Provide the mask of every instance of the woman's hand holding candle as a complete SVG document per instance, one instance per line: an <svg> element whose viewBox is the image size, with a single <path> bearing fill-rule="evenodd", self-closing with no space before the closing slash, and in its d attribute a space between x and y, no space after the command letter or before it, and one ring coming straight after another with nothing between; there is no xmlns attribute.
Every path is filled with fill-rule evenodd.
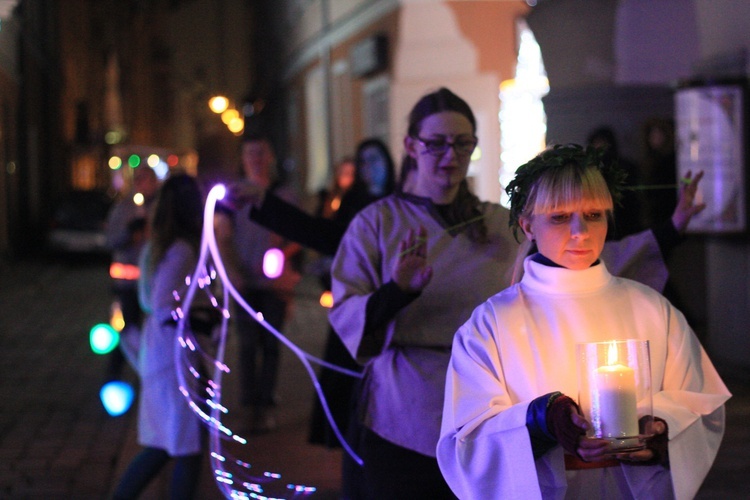
<svg viewBox="0 0 750 500"><path fill-rule="evenodd" d="M547 409L546 421L548 429L562 447L569 453L577 456L588 463L612 458L611 442L605 439L591 438L585 438L585 434L591 425L581 413L579 407L570 397L561 394L552 400Z"/></svg>
<svg viewBox="0 0 750 500"><path fill-rule="evenodd" d="M646 439L646 447L642 450L626 453L617 453L614 457L621 460L629 462L633 465L654 465L658 464L666 466L669 462L668 447L668 426L665 420L658 417L653 417L653 422L648 422L650 429L644 429L644 433L651 436Z"/></svg>
<svg viewBox="0 0 750 500"><path fill-rule="evenodd" d="M547 408L546 421L548 429L558 442L568 453L576 455L587 461L598 460L602 458L609 445L608 441L601 439L584 439L585 434L590 425L582 415L578 406L570 397L559 394L551 398Z"/></svg>

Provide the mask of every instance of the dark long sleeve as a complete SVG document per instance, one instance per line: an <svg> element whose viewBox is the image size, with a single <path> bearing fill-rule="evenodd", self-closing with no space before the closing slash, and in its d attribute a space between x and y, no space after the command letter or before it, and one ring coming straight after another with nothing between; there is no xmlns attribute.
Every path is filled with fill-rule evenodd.
<svg viewBox="0 0 750 500"><path fill-rule="evenodd" d="M363 340L359 350L361 355L377 355L382 349L385 342L385 327L396 315L402 309L419 297L420 293L409 293L403 291L391 280L378 289L369 297L366 307L366 316Z"/></svg>
<svg viewBox="0 0 750 500"><path fill-rule="evenodd" d="M334 220L312 216L270 192L265 195L264 203L259 207L254 207L250 212L250 219L288 239L326 255L334 255L347 228L347 224Z"/></svg>

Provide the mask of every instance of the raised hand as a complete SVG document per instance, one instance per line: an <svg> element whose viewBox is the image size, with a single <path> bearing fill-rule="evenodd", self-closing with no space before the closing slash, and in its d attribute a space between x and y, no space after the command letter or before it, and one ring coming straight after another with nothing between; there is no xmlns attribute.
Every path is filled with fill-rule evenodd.
<svg viewBox="0 0 750 500"><path fill-rule="evenodd" d="M699 183L705 173L702 171L698 172L693 179L692 172L688 171L683 180L680 178L679 187L678 201L672 216L672 222L675 228L679 232L683 232L687 226L692 217L705 209L706 204L701 202L697 203L695 201Z"/></svg>
<svg viewBox="0 0 750 500"><path fill-rule="evenodd" d="M404 291L412 293L421 291L430 281L432 277L432 267L427 265L427 259L426 230L421 225L417 233L412 229L410 229L406 238L399 243L399 256L394 267L392 278L395 283Z"/></svg>

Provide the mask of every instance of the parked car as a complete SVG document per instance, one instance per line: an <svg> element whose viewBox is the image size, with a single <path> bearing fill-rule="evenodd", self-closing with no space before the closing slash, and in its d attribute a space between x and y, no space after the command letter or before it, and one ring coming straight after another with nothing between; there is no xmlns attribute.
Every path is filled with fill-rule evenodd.
<svg viewBox="0 0 750 500"><path fill-rule="evenodd" d="M48 248L55 252L71 253L76 254L84 253L101 254L108 253L105 230L107 216L114 199L102 190L73 190L63 197L54 210L47 237Z"/></svg>

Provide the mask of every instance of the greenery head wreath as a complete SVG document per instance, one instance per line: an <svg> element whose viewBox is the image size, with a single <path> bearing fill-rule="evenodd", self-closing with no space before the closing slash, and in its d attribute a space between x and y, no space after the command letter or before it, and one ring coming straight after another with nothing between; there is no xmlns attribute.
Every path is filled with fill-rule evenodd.
<svg viewBox="0 0 750 500"><path fill-rule="evenodd" d="M519 226L519 219L524 211L530 192L539 179L552 169L568 166L573 166L582 170L589 167L595 167L602 174L614 203L619 204L622 196L622 191L627 173L617 165L617 161L609 157L604 148L589 147L585 148L577 144L557 145L547 149L528 162L517 169L515 177L506 188L506 192L510 198L510 225L513 229L515 234Z"/></svg>

